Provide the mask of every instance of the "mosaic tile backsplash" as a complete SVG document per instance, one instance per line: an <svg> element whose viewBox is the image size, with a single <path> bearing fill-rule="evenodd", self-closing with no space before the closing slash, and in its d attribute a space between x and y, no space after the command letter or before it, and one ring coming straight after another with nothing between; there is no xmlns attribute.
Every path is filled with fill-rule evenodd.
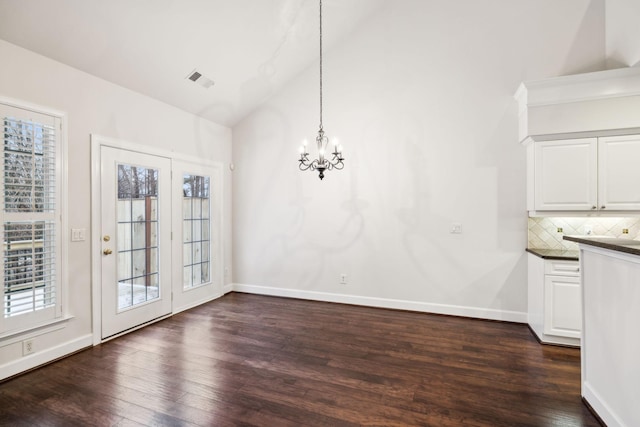
<svg viewBox="0 0 640 427"><path fill-rule="evenodd" d="M529 217L528 222L528 247L542 249L555 249L578 250L578 243L563 240L563 235L595 235L616 237L640 240L640 217L600 217L596 218L578 217ZM623 231L628 230L628 234Z"/></svg>

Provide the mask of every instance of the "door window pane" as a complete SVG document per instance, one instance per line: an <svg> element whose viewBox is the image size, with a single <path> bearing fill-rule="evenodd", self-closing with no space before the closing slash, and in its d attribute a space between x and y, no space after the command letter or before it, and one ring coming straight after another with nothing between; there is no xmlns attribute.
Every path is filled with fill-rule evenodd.
<svg viewBox="0 0 640 427"><path fill-rule="evenodd" d="M118 306L119 310L159 298L159 253L157 236L159 225L157 212L158 200L158 170L131 165L119 164L118 169L118 189L117 212L118 216L117 245L118 254L117 258L118 284Z"/></svg>
<svg viewBox="0 0 640 427"><path fill-rule="evenodd" d="M183 285L185 289L209 283L210 279L209 270L210 256L210 223L209 218L211 210L209 189L210 185L210 177L186 174L183 177L183 254L184 274Z"/></svg>

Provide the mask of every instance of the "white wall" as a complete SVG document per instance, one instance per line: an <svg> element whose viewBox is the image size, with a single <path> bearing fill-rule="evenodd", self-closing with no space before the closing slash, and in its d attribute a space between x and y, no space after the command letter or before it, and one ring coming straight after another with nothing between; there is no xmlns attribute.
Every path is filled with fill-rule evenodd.
<svg viewBox="0 0 640 427"><path fill-rule="evenodd" d="M525 321L527 220L525 209L525 150L518 144L516 104L512 96L521 81L604 69L604 0L483 0L394 0L325 56L325 132L340 138L345 148L346 166L342 172L329 172L322 183L314 173L297 171L297 148L303 138L314 139L318 124L318 88L317 65L305 72L274 98L234 128L234 270L235 288L248 291L495 318ZM448 233L453 222L462 223L462 235ZM348 285L339 285L340 272L348 275ZM323 19L332 20L330 2Z"/></svg>
<svg viewBox="0 0 640 427"><path fill-rule="evenodd" d="M640 0L606 0L606 46L607 68L618 68L640 64Z"/></svg>
<svg viewBox="0 0 640 427"><path fill-rule="evenodd" d="M0 95L67 112L68 123L69 165L68 169L69 191L67 216L69 228L84 228L90 232L90 134L93 133L198 157L227 163L231 162L231 130L87 74L0 40L0 56L2 63L0 70ZM50 354L84 343L91 332L91 312L90 237L86 241L69 243L68 269L69 273L68 312L76 317L62 330L39 336L33 340L37 354ZM229 169L225 167L224 223L226 266L231 267L231 178ZM0 369L15 362L25 366L20 343L12 345L0 345ZM70 236L69 230L64 230L65 236Z"/></svg>

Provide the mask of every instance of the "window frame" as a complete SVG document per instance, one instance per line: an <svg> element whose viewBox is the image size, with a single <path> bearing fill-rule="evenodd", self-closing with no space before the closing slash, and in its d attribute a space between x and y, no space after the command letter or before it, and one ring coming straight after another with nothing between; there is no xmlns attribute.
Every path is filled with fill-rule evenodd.
<svg viewBox="0 0 640 427"><path fill-rule="evenodd" d="M43 117L53 121L55 133L55 202L55 209L50 216L53 223L55 238L54 250L55 254L55 283L56 301L51 309L38 310L30 313L21 314L14 317L5 317L3 307L3 313L0 317L0 340L61 322L68 318L64 309L68 306L67 302L68 274L67 270L68 250L66 236L68 228L66 215L67 209L68 174L67 166L68 145L66 120L68 116L64 112L18 100L0 96L0 115L4 124L4 118L11 116L19 120L30 121L40 123ZM17 217L21 214L5 214L4 205L0 211L3 230L5 222ZM4 198L4 178L0 184ZM2 289L3 303L4 308L4 283ZM4 279L4 267L0 275ZM4 162L2 167L4 171Z"/></svg>

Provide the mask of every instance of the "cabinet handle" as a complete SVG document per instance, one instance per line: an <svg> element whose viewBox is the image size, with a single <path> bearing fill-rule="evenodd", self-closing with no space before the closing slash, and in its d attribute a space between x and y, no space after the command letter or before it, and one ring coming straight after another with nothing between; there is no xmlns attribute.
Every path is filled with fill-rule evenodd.
<svg viewBox="0 0 640 427"><path fill-rule="evenodd" d="M604 205L602 205L600 209L606 209L606 206Z"/></svg>
<svg viewBox="0 0 640 427"><path fill-rule="evenodd" d="M597 208L594 204L591 209L593 210L597 209Z"/></svg>

